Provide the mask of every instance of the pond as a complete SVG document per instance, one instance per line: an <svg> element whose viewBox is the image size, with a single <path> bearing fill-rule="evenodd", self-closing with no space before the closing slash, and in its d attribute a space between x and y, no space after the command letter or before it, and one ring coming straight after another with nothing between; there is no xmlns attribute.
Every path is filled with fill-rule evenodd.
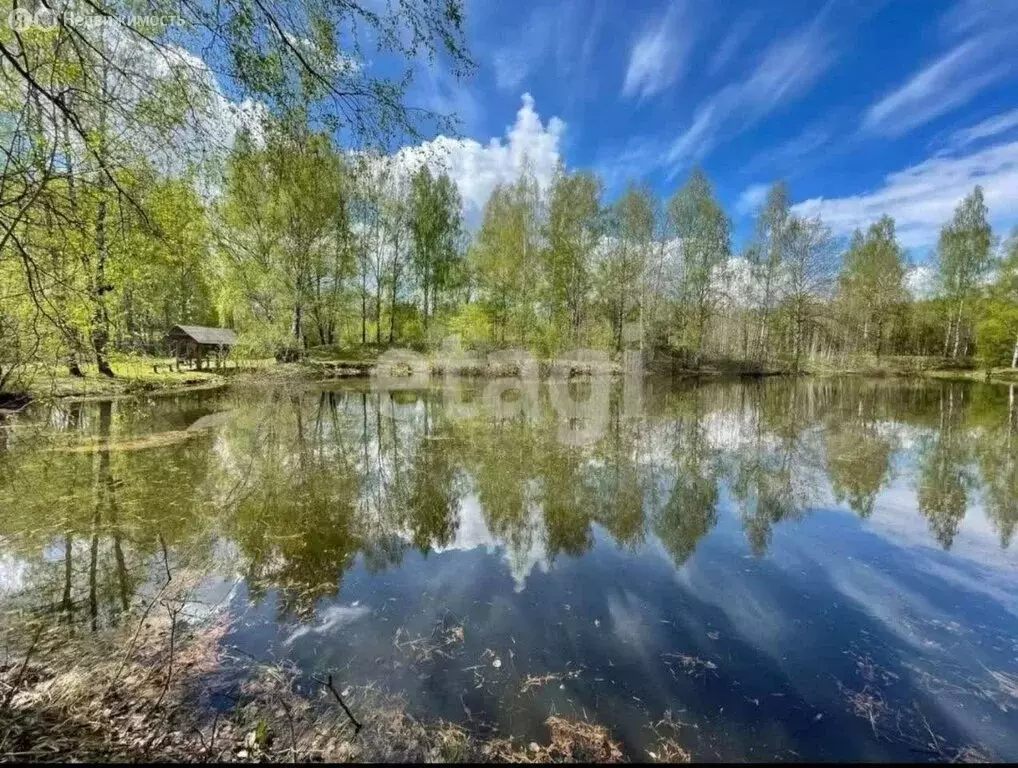
<svg viewBox="0 0 1018 768"><path fill-rule="evenodd" d="M391 387L369 381L286 389L241 389L167 397L35 406L0 428L0 598L7 610L34 610L93 629L113 625L164 572L192 574L197 583L193 611L227 611L234 619L223 642L256 659L289 659L306 672L403 693L414 713L529 740L551 713L601 722L638 758L651 749L663 721L677 725L684 745L698 760L924 760L981 754L1018 761L1018 554L1011 542L1018 518L1018 420L1012 387L953 382L808 378L686 383L648 379L639 383L595 379L533 383L474 380Z"/></svg>

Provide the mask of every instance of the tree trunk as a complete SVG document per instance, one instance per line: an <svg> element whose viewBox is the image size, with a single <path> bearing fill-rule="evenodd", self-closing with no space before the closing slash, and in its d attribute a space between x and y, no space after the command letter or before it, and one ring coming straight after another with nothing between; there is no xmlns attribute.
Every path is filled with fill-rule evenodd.
<svg viewBox="0 0 1018 768"><path fill-rule="evenodd" d="M95 226L96 261L89 290L92 304L91 331L91 341L99 372L108 377L114 375L107 358L107 345L109 341L109 318L105 298L106 292L113 289L106 283L106 265L108 253L106 234L107 202L106 195L108 180L103 169L99 167L96 171L98 175L98 203ZM106 114L106 104L101 102L100 108L98 134L99 142L97 153L99 158L105 160ZM102 97L107 95L107 74L104 68Z"/></svg>
<svg viewBox="0 0 1018 768"><path fill-rule="evenodd" d="M376 327L375 340L376 345L380 345L381 341L381 309L383 288L382 290L381 279L376 282L376 295L375 318Z"/></svg>
<svg viewBox="0 0 1018 768"><path fill-rule="evenodd" d="M1015 343L1013 349L1011 365L1012 369L1018 368L1018 335L1016 335Z"/></svg>
<svg viewBox="0 0 1018 768"><path fill-rule="evenodd" d="M952 356L952 359L956 359L958 356L960 337L960 331L963 301L960 301L959 303L955 327L955 337Z"/></svg>
<svg viewBox="0 0 1018 768"><path fill-rule="evenodd" d="M366 271L362 271L361 310L361 339L362 345L366 345L366 297L367 293L366 288Z"/></svg>
<svg viewBox="0 0 1018 768"><path fill-rule="evenodd" d="M114 375L107 358L107 347L109 340L109 319L105 301L105 293L110 289L106 284L105 270L107 255L106 232L106 218L107 208L105 199L100 199L97 212L95 237L96 253L96 262L90 292L90 297L93 307L90 337L99 372L108 377L113 377ZM100 194L104 193L105 184L100 184Z"/></svg>
<svg viewBox="0 0 1018 768"><path fill-rule="evenodd" d="M426 266L425 269L423 287L423 327L426 332L428 325L428 313L430 289L428 270Z"/></svg>
<svg viewBox="0 0 1018 768"><path fill-rule="evenodd" d="M391 346L394 342L395 319L397 295L397 275L394 270L390 304L390 318L388 342Z"/></svg>

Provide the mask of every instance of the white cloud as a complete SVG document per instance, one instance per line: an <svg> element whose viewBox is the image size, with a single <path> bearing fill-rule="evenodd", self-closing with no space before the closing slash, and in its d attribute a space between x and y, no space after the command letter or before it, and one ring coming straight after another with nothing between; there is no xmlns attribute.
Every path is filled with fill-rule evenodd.
<svg viewBox="0 0 1018 768"><path fill-rule="evenodd" d="M748 186L740 195L735 205L736 212L743 216L752 214L760 208L766 198L768 189L768 185L759 183Z"/></svg>
<svg viewBox="0 0 1018 768"><path fill-rule="evenodd" d="M996 66L990 66L997 54L997 48L982 37L976 37L960 44L939 59L915 74L903 85L873 105L866 113L863 123L864 130L889 136L901 135L965 104L980 92L1011 72L1009 61L997 59Z"/></svg>
<svg viewBox="0 0 1018 768"><path fill-rule="evenodd" d="M672 85L681 75L693 43L687 24L682 24L682 10L677 3L673 3L662 16L646 27L632 48L622 90L623 96L644 98L652 96Z"/></svg>
<svg viewBox="0 0 1018 768"><path fill-rule="evenodd" d="M924 299L932 297L936 293L937 276L936 271L933 267L922 265L909 268L904 275L905 288L914 299Z"/></svg>
<svg viewBox="0 0 1018 768"><path fill-rule="evenodd" d="M814 198L801 202L792 208L797 213L811 216L819 214L837 234L847 234L858 228L864 228L885 213L895 218L899 240L907 247L923 247L935 244L941 226L950 219L957 204L978 184L982 185L992 221L999 227L1018 220L1018 141L997 144L964 156L937 156L910 167L888 174L880 187L872 192L832 199Z"/></svg>
<svg viewBox="0 0 1018 768"><path fill-rule="evenodd" d="M736 133L745 130L774 110L808 91L833 61L831 41L822 24L822 17L814 21L781 40L771 44L763 53L754 69L747 77L731 83L698 107L690 127L675 139L667 156L674 175L685 164L705 156L726 133Z"/></svg>
<svg viewBox="0 0 1018 768"><path fill-rule="evenodd" d="M948 141L948 146L953 149L958 149L981 140L1000 135L1018 127L1018 108L994 116L965 129L954 132Z"/></svg>
<svg viewBox="0 0 1018 768"><path fill-rule="evenodd" d="M424 162L437 169L444 169L456 183L463 200L464 215L469 227L476 227L484 204L497 184L511 182L516 179L526 160L539 184L544 188L550 183L561 154L561 144L566 126L558 117L552 117L545 124L535 109L534 101L530 94L525 93L513 125L508 127L504 138L493 138L485 145L473 139L455 139L442 136L418 146L402 149L397 156L397 162L407 168L412 168Z"/></svg>
<svg viewBox="0 0 1018 768"><path fill-rule="evenodd" d="M943 14L938 25L939 36L954 46L935 61L916 72L905 83L870 107L863 119L863 130L887 136L901 135L965 105L980 92L1015 73L1013 65L1013 40L1018 31L1018 4L1007 0L961 0Z"/></svg>

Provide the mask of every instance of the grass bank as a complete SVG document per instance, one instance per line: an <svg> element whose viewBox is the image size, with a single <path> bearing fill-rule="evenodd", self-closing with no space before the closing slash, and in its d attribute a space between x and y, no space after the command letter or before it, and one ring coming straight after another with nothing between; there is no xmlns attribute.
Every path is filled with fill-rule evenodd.
<svg viewBox="0 0 1018 768"><path fill-rule="evenodd" d="M222 370L173 370L167 358L132 357L113 361L114 378L103 376L91 366L84 366L82 377L69 376L64 369L40 368L32 372L27 392L38 399L72 398L91 399L138 395L172 394L224 387L303 382L307 383L369 376L378 363L378 349L346 350L340 355L313 351L300 363L279 363L272 359L232 360ZM1018 370L1007 368L977 368L973 363L937 358L861 356L827 361L807 361L797 367L789 362L760 363L730 359L708 360L693 368L679 360L659 359L646 363L646 372L681 377L759 377L784 375L906 377L1018 383ZM422 355L429 375L440 376L448 373L485 378L525 375L527 367L510 357L489 359L468 356L450 358L439 355ZM541 377L555 375L578 376L597 374L615 375L624 372L621 363L574 360L537 360L535 371ZM412 375L418 363L395 361L385 364L385 373L396 377Z"/></svg>
<svg viewBox="0 0 1018 768"><path fill-rule="evenodd" d="M1008 383L1018 383L1018 370L1007 367L981 367L973 360L960 361L939 357L887 356L878 357L870 355L852 357L829 361L811 361L803 366L803 373L819 376L833 376L856 375L871 377L906 377Z"/></svg>
<svg viewBox="0 0 1018 768"><path fill-rule="evenodd" d="M224 368L210 370L172 369L168 358L133 358L128 360L117 360L110 363L115 375L109 378L101 374L92 366L82 366L82 376L70 376L65 369L42 368L32 371L28 379L27 392L37 399L73 398L78 399L94 399L145 394L171 394L212 389L235 385L326 379L352 375L363 375L370 367L364 364L351 367L336 364L308 363L278 363L272 359L232 361Z"/></svg>

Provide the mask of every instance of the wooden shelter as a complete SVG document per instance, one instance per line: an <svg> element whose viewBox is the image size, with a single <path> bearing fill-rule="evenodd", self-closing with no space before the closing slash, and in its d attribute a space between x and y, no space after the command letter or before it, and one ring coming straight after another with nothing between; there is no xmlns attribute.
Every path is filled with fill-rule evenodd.
<svg viewBox="0 0 1018 768"><path fill-rule="evenodd" d="M181 362L192 362L200 371L205 357L214 355L217 369L222 365L237 340L235 332L229 329L187 325L176 325L167 334L168 345L177 362L178 370Z"/></svg>

